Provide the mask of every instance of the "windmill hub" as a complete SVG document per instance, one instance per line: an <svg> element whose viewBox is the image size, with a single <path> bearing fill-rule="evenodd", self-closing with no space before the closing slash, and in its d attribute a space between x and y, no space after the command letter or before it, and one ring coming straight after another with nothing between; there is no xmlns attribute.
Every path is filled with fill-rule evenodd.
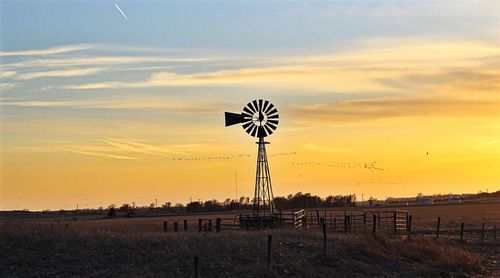
<svg viewBox="0 0 500 278"><path fill-rule="evenodd" d="M275 212L274 200L269 167L265 145L269 143L264 141L264 138L272 134L276 129L278 124L279 118L278 112L275 106L267 100L260 99L251 101L245 106L240 114L228 112L225 112L225 125L229 126L237 124L241 124L245 131L253 137L259 138L257 159L256 178L253 205L253 216L273 216Z"/></svg>

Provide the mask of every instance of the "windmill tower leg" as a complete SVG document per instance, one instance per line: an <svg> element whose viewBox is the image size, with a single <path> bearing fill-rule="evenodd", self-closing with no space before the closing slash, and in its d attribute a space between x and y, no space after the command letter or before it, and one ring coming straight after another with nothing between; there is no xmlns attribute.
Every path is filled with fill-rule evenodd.
<svg viewBox="0 0 500 278"><path fill-rule="evenodd" d="M264 137L259 137L258 148L256 175L255 189L254 194L253 215L256 216L266 215L273 216L275 211L274 200L269 167L265 145L270 143L264 141Z"/></svg>

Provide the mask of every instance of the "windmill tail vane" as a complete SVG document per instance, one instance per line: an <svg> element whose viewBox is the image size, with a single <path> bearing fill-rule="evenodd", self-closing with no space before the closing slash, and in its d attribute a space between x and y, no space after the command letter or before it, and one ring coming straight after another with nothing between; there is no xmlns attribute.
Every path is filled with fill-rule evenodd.
<svg viewBox="0 0 500 278"><path fill-rule="evenodd" d="M271 179L266 149L266 144L270 144L263 139L272 134L276 130L279 120L278 112L275 106L267 100L260 99L249 102L243 109L242 113L225 112L225 123L226 127L238 124L242 124L243 129L250 135L258 138L258 147L256 173L254 194L253 213L254 216L265 215L273 215L276 210L274 203L274 199Z"/></svg>

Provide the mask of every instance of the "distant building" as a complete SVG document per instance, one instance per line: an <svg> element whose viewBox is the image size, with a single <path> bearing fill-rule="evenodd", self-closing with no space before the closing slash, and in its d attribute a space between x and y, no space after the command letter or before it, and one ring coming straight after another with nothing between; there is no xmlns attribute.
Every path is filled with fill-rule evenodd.
<svg viewBox="0 0 500 278"><path fill-rule="evenodd" d="M461 198L459 196L455 195L450 195L448 199L448 203L453 204L460 204L461 202Z"/></svg>
<svg viewBox="0 0 500 278"><path fill-rule="evenodd" d="M417 200L417 204L420 205L429 205L433 204L433 200L430 198L426 197L422 197L418 199Z"/></svg>

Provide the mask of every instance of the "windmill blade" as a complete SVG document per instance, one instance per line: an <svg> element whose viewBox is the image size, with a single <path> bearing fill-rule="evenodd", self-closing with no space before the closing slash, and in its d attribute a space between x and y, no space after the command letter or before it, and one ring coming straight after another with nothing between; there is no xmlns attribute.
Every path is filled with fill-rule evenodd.
<svg viewBox="0 0 500 278"><path fill-rule="evenodd" d="M258 100L259 106L259 110L257 111L263 111L263 100L261 99Z"/></svg>
<svg viewBox="0 0 500 278"><path fill-rule="evenodd" d="M276 108L274 108L270 111L265 113L269 116L268 117L274 114L278 114L276 113L278 112Z"/></svg>
<svg viewBox="0 0 500 278"><path fill-rule="evenodd" d="M244 125L242 125L245 130L248 129L252 124L253 126L253 122L252 121L248 121L244 123L242 124Z"/></svg>
<svg viewBox="0 0 500 278"><path fill-rule="evenodd" d="M268 126L270 125L264 125L264 129L266 130L267 135L271 135L273 132L273 130Z"/></svg>
<svg viewBox="0 0 500 278"><path fill-rule="evenodd" d="M265 113L265 110L266 112L270 103L268 100L264 100L264 103L262 111Z"/></svg>
<svg viewBox="0 0 500 278"><path fill-rule="evenodd" d="M259 108L257 100L254 100L251 102L254 107L255 107L255 111L258 112L259 110Z"/></svg>
<svg viewBox="0 0 500 278"><path fill-rule="evenodd" d="M267 123L270 124L278 125L278 120L270 119L268 117Z"/></svg>
<svg viewBox="0 0 500 278"><path fill-rule="evenodd" d="M272 108L276 108L275 107L271 102L270 104L270 101L268 106L264 112L267 114L270 114L268 113Z"/></svg>
<svg viewBox="0 0 500 278"><path fill-rule="evenodd" d="M276 122L279 118L279 115L277 114L274 115L266 117L268 118L268 122L270 120L276 120Z"/></svg>
<svg viewBox="0 0 500 278"><path fill-rule="evenodd" d="M250 118L251 119L252 118L252 114L250 113L248 113L244 111L241 113L245 119Z"/></svg>
<svg viewBox="0 0 500 278"><path fill-rule="evenodd" d="M226 127L229 126L241 123L244 121L243 115L229 112L225 112L225 125Z"/></svg>
<svg viewBox="0 0 500 278"><path fill-rule="evenodd" d="M257 126L253 125L255 126L252 127L251 136L255 137L257 133L258 129Z"/></svg>
<svg viewBox="0 0 500 278"><path fill-rule="evenodd" d="M265 125L271 127L274 131L277 127L278 126L274 124L269 122Z"/></svg>
<svg viewBox="0 0 500 278"><path fill-rule="evenodd" d="M252 115L256 112L251 110L253 108L249 105L251 104L249 104L243 108L243 111L249 114L250 115Z"/></svg>

